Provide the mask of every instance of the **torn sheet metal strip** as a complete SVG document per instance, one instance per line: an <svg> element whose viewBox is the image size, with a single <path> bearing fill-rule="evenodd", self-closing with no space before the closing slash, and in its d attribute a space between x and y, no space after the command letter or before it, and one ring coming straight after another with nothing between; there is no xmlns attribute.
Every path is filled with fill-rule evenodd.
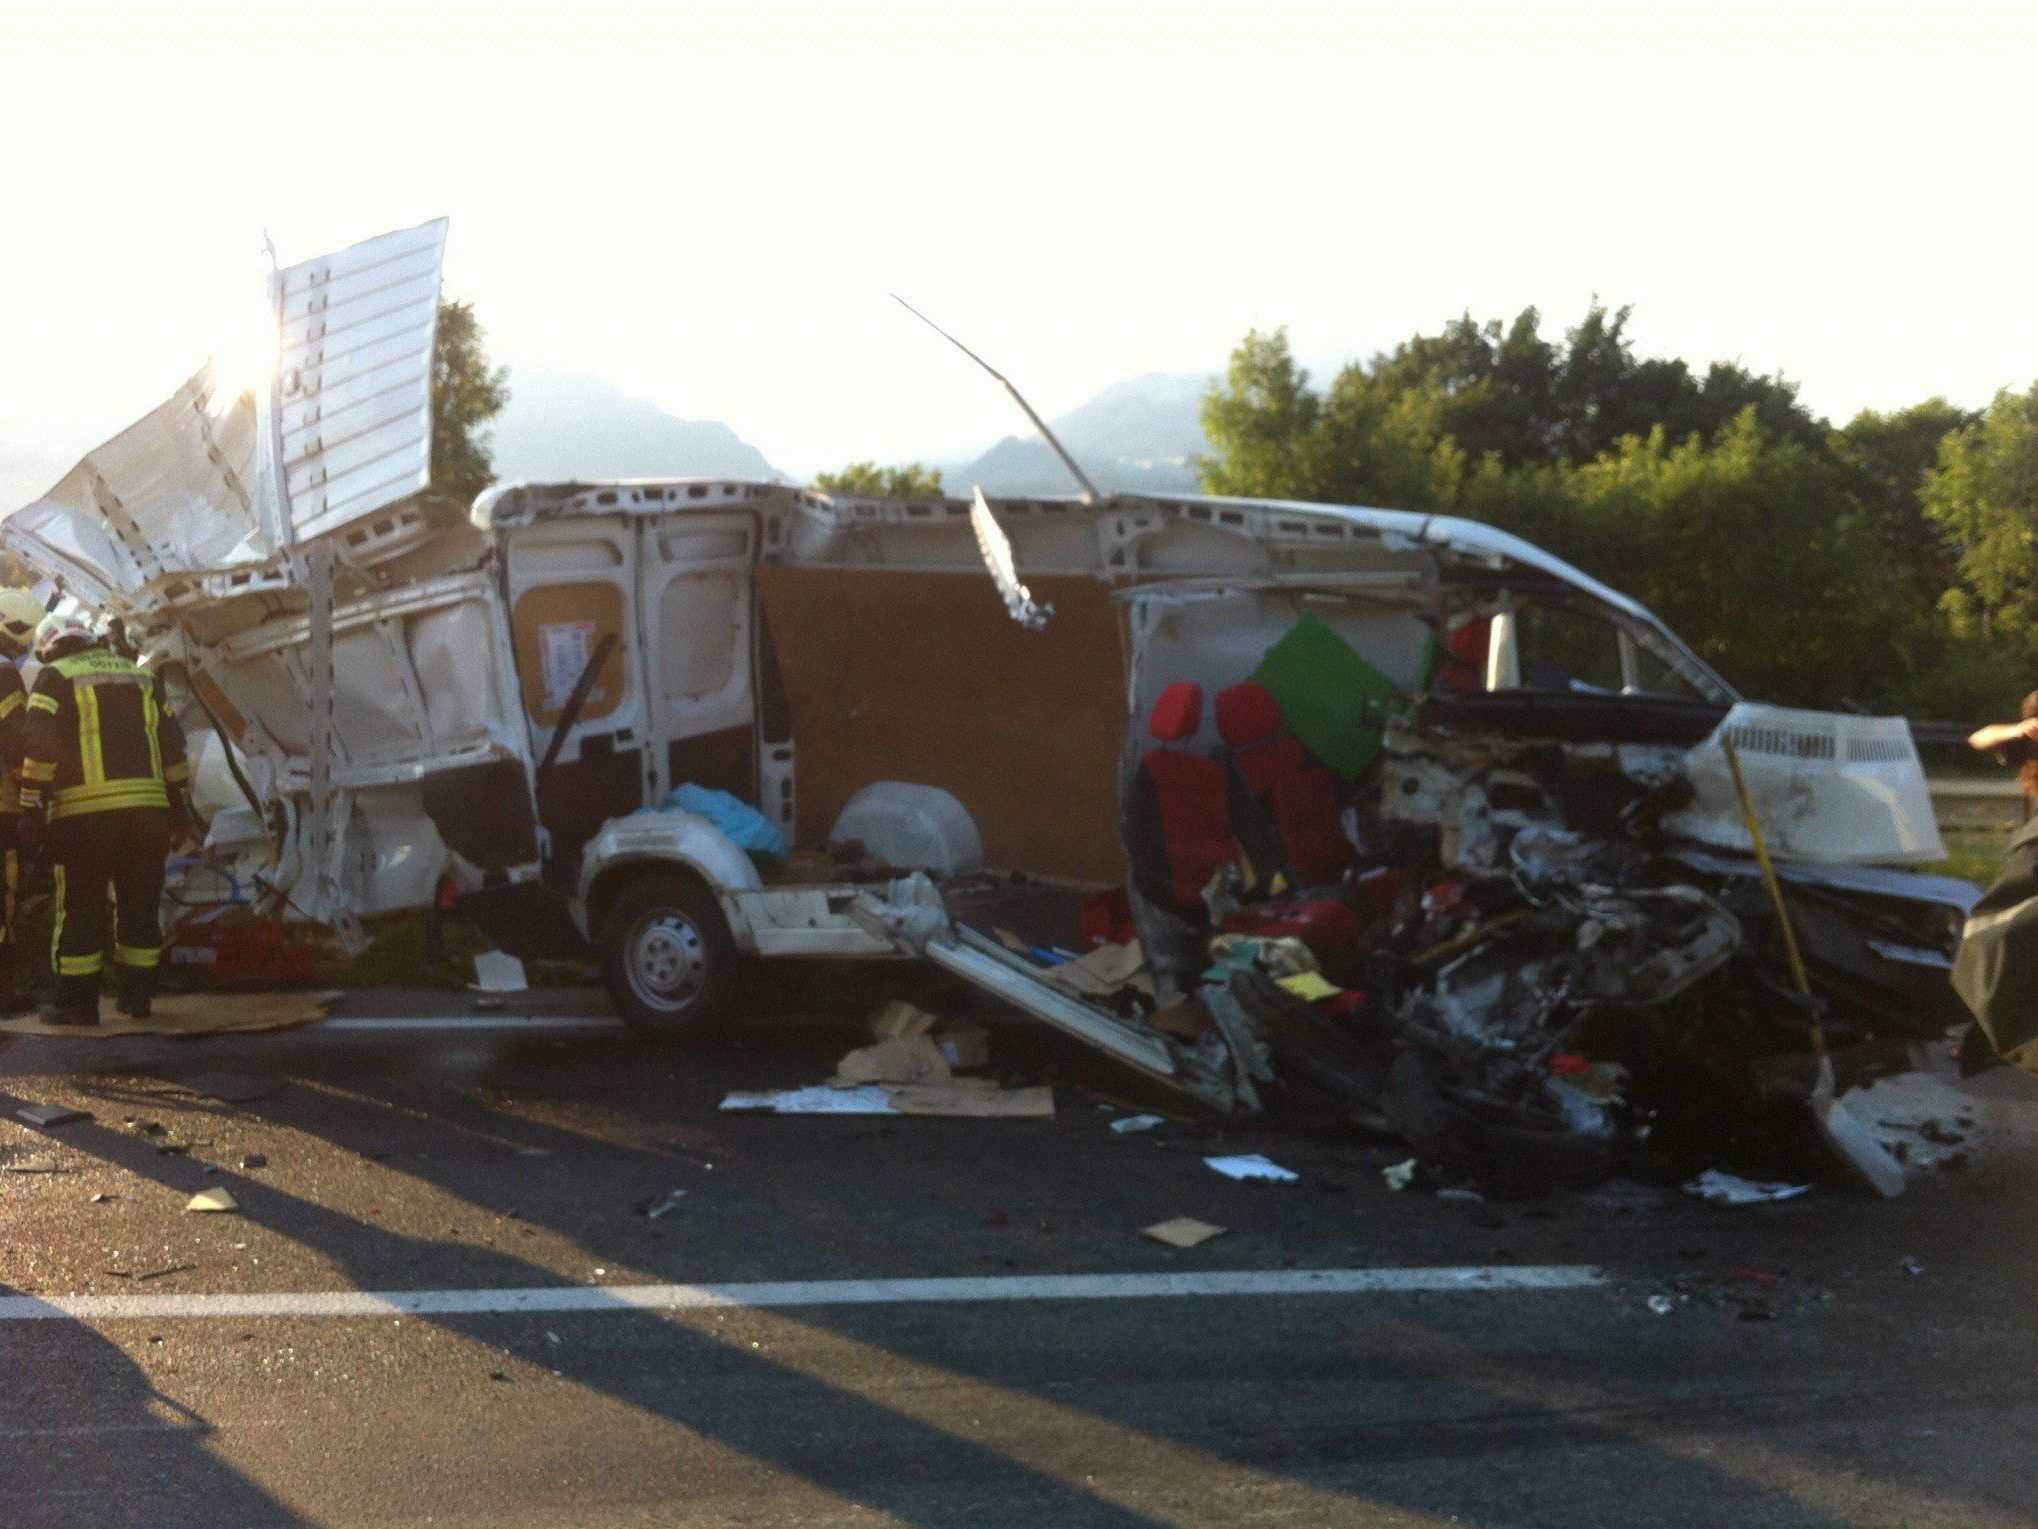
<svg viewBox="0 0 2038 1529"><path fill-rule="evenodd" d="M1157 1035L1142 1034L1126 1023L1050 986L1033 970L994 942L966 928L958 930L955 941L930 941L924 955L935 963L1153 1079L1222 1112L1238 1112L1242 1105L1234 1090L1220 1079L1198 1075L1182 1066L1169 1042Z"/></svg>
<svg viewBox="0 0 2038 1529"><path fill-rule="evenodd" d="M983 560L1012 618L1030 631L1044 628L1053 613L1053 606L1037 603L1019 578L1014 551L1010 539L991 511L981 488L974 490L970 519Z"/></svg>

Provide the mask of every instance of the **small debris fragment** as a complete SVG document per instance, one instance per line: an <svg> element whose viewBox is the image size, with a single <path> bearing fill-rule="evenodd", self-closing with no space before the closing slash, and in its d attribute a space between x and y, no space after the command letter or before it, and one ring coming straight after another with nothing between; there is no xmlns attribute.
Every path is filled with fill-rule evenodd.
<svg viewBox="0 0 2038 1529"><path fill-rule="evenodd" d="M1667 1315L1674 1311L1678 1303L1676 1298L1668 1294L1658 1293L1648 1297L1647 1304L1650 1311L1658 1316Z"/></svg>
<svg viewBox="0 0 2038 1529"><path fill-rule="evenodd" d="M1904 1272L1911 1275L1920 1275L1924 1273L1924 1266L1915 1257L1907 1256L1901 1260L1900 1265Z"/></svg>
<svg viewBox="0 0 2038 1529"><path fill-rule="evenodd" d="M187 1212L209 1212L214 1213L233 1212L239 1209L238 1202L226 1188L215 1187L202 1190L191 1197L185 1208Z"/></svg>
<svg viewBox="0 0 2038 1529"><path fill-rule="evenodd" d="M1195 1247L1226 1232L1226 1228L1189 1217L1177 1216L1143 1229L1142 1235L1172 1247L1185 1249Z"/></svg>
<svg viewBox="0 0 2038 1529"><path fill-rule="evenodd" d="M1436 1197L1443 1200L1464 1201L1484 1203L1485 1197L1477 1191L1466 1187L1450 1186L1437 1189Z"/></svg>
<svg viewBox="0 0 2038 1529"><path fill-rule="evenodd" d="M134 1281L139 1283L186 1272L194 1272L199 1266L186 1263L150 1270L135 1271L109 1268L103 1271L110 1276Z"/></svg>
<svg viewBox="0 0 2038 1529"><path fill-rule="evenodd" d="M1384 1167L1381 1171L1381 1176L1389 1189L1397 1192L1406 1190L1413 1183L1418 1167L1417 1159L1411 1157L1401 1162Z"/></svg>
<svg viewBox="0 0 2038 1529"><path fill-rule="evenodd" d="M647 1219L656 1220L677 1208L679 1202L686 1194L686 1190L677 1188L671 1191L664 1200L648 1208L644 1213Z"/></svg>
<svg viewBox="0 0 2038 1529"><path fill-rule="evenodd" d="M1166 1117L1152 1114L1142 1114L1122 1118L1111 1123L1110 1128L1114 1133L1127 1134L1147 1131L1166 1123Z"/></svg>
<svg viewBox="0 0 2038 1529"><path fill-rule="evenodd" d="M46 1129L55 1126L93 1118L87 1110L58 1105L35 1104L21 1107L16 1112L16 1117L30 1126Z"/></svg>
<svg viewBox="0 0 2038 1529"><path fill-rule="evenodd" d="M1254 1153L1204 1158L1205 1165L1235 1181L1298 1182L1301 1175L1274 1163L1263 1155Z"/></svg>
<svg viewBox="0 0 2038 1529"><path fill-rule="evenodd" d="M268 1164L268 1160L265 1154L257 1153L248 1153L241 1156L238 1161L239 1168L244 1171L251 1171L265 1168Z"/></svg>
<svg viewBox="0 0 2038 1529"><path fill-rule="evenodd" d="M104 1192L99 1192L90 1195L90 1202L95 1204L108 1202L116 1198L114 1195Z"/></svg>
<svg viewBox="0 0 2038 1529"><path fill-rule="evenodd" d="M1721 1205L1735 1207L1786 1200L1809 1193L1813 1186L1809 1184L1795 1185L1754 1181L1717 1169L1708 1169L1683 1186L1685 1191Z"/></svg>

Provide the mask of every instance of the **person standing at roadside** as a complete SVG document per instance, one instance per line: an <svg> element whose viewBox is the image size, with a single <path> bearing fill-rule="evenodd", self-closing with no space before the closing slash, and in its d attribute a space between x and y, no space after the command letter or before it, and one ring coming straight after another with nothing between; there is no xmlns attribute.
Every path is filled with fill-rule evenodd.
<svg viewBox="0 0 2038 1529"><path fill-rule="evenodd" d="M38 627L34 651L43 664L27 702L18 833L25 851L47 850L54 871L52 961L57 978L56 998L43 1014L53 1024L96 1026L108 925L108 891L115 904L114 952L118 1009L136 1019L149 1017L161 954L160 903L176 824L182 818L189 775L182 732L165 699L162 682L141 665L114 652L79 618L51 615Z"/></svg>
<svg viewBox="0 0 2038 1529"><path fill-rule="evenodd" d="M1978 751L1993 754L1999 763L2016 769L2024 794L2026 816L2038 805L2038 691L2034 691L2022 700L2019 721L1989 724L1976 730L1968 740L1970 747Z"/></svg>

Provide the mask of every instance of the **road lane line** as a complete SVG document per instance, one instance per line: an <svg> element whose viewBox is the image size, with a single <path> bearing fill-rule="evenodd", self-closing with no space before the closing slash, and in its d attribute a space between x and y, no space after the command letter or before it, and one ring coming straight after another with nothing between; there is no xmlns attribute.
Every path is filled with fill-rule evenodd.
<svg viewBox="0 0 2038 1529"><path fill-rule="evenodd" d="M0 1321L290 1317L434 1316L535 1313L583 1313L946 1302L980 1303L1204 1297L1520 1292L1590 1288L1607 1284L1606 1274L1593 1266L1454 1266L1309 1270L1166 1272L1127 1274L991 1276L440 1290L128 1295L14 1296L0 1298Z"/></svg>
<svg viewBox="0 0 2038 1529"><path fill-rule="evenodd" d="M617 1030L625 1027L619 1018L592 1016L504 1015L469 1016L355 1016L318 1020L308 1029L320 1032L376 1032L522 1030L547 1031L574 1030Z"/></svg>

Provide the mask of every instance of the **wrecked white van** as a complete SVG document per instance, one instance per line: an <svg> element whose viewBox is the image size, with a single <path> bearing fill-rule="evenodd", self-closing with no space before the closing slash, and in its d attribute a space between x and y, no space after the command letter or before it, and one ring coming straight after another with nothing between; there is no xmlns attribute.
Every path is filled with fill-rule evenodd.
<svg viewBox="0 0 2038 1529"><path fill-rule="evenodd" d="M1665 1087L1803 1049L1806 1014L1778 992L1743 820L1714 762L1722 735L1737 741L1796 894L1841 1042L1904 1041L1952 1022L1944 954L1971 887L1887 869L1943 854L1904 723L1752 707L1644 608L1520 539L1472 522L1364 508L1170 497L884 502L758 482L680 481L503 485L460 507L429 493L429 361L443 225L431 224L276 274L283 363L267 392L226 398L207 371L5 523L5 545L172 666L229 749L247 800L214 821L214 848L244 853L278 903L341 928L458 893L462 909L512 954L598 953L618 1010L636 1026L702 1028L731 1006L748 958L923 956L1214 1110L1250 1109L1286 1089L1378 1111L1426 1147L1604 1165L1618 1099L1570 1081L1644 1022ZM1136 941L1136 959L1100 974L1083 952ZM721 814L671 804L683 787L713 793Z"/></svg>

